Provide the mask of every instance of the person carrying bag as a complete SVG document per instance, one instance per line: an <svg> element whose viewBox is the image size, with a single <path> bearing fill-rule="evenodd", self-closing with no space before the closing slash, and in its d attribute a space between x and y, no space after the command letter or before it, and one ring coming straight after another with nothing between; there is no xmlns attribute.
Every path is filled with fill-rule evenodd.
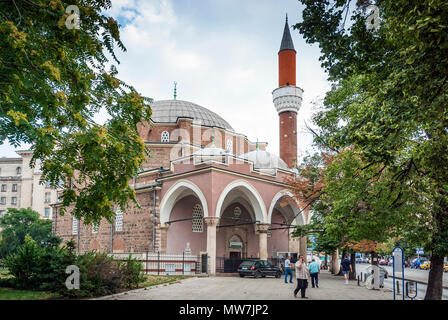
<svg viewBox="0 0 448 320"><path fill-rule="evenodd" d="M309 272L308 267L305 260L304 259L303 255L300 255L298 260L295 265L296 276L297 280L297 286L295 290L294 291L294 297L296 297L299 290L301 291L301 297L304 299L309 299L306 295L306 289L308 286Z"/></svg>

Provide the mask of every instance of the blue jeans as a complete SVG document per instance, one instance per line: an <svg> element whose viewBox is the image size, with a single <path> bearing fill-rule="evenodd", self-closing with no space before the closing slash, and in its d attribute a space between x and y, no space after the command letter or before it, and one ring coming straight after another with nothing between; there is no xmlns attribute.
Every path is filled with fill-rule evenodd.
<svg viewBox="0 0 448 320"><path fill-rule="evenodd" d="M285 269L285 273L284 282L287 283L287 278L288 274L290 275L290 279L289 282L292 283L293 272L292 271L291 267L286 267Z"/></svg>

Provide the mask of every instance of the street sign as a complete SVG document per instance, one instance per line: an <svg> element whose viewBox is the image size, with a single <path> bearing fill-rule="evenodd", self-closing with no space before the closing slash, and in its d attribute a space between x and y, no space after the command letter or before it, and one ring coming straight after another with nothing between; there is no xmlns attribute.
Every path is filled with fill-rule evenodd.
<svg viewBox="0 0 448 320"><path fill-rule="evenodd" d="M404 249L398 246L393 249L392 253L393 259L393 292L394 300L396 300L395 279L395 273L397 272L401 272L402 284L402 299L405 300L405 296L404 277Z"/></svg>
<svg viewBox="0 0 448 320"><path fill-rule="evenodd" d="M403 256L402 250L398 249L393 251L394 264L395 268L395 272L402 272L403 264L402 266Z"/></svg>
<svg viewBox="0 0 448 320"><path fill-rule="evenodd" d="M417 248L416 250L416 254L424 254L424 252L423 248Z"/></svg>

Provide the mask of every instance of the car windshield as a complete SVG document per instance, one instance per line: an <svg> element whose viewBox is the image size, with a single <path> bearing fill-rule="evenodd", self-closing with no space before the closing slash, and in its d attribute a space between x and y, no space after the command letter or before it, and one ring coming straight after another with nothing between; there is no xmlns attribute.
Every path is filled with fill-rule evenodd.
<svg viewBox="0 0 448 320"><path fill-rule="evenodd" d="M255 263L252 261L243 261L241 264L241 266L251 266Z"/></svg>

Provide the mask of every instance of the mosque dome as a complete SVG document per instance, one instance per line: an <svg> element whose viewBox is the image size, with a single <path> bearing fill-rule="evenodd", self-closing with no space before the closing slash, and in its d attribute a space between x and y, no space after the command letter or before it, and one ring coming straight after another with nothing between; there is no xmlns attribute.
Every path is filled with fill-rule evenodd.
<svg viewBox="0 0 448 320"><path fill-rule="evenodd" d="M245 154L239 156L239 157L253 162L254 164L254 168L261 169L270 169L279 168L288 170L287 164L278 156L274 154L264 151L256 150L258 151L252 151Z"/></svg>
<svg viewBox="0 0 448 320"><path fill-rule="evenodd" d="M185 117L193 119L193 124L198 124L205 126L223 128L234 132L234 130L227 121L211 110L190 102L179 100L162 100L158 101L151 103L152 114L151 118L154 123L177 123L178 118Z"/></svg>

